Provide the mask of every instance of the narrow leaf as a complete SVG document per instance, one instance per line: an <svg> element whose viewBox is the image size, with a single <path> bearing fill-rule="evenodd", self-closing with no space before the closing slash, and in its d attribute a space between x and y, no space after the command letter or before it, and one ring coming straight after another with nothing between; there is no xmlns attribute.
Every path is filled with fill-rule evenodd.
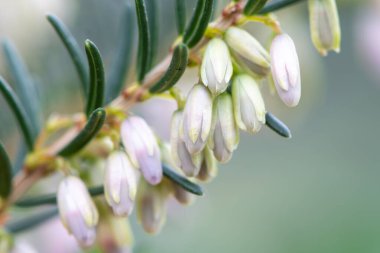
<svg viewBox="0 0 380 253"><path fill-rule="evenodd" d="M18 172L22 170L26 156L28 152L28 149L26 144L22 142L20 143L19 143L17 152L15 157L13 163L12 177L14 177Z"/></svg>
<svg viewBox="0 0 380 253"><path fill-rule="evenodd" d="M85 40L85 47L90 73L90 82L89 91L87 99L86 113L88 117L95 109L103 106L104 100L105 79L104 74L104 68L102 59L99 51L95 44L89 40Z"/></svg>
<svg viewBox="0 0 380 253"><path fill-rule="evenodd" d="M50 23L53 27L62 41L68 52L79 76L81 83L81 89L84 96L86 96L88 91L88 80L89 78L87 72L87 68L82 51L80 47L74 37L64 23L55 16L53 15L48 15L47 18Z"/></svg>
<svg viewBox="0 0 380 253"><path fill-rule="evenodd" d="M14 204L15 206L24 208L40 206L41 205L52 205L57 204L57 200L56 193L51 193L53 194L48 194L32 197L27 197L18 201ZM104 194L104 189L103 185L99 185L101 186L96 186L88 188L88 190L91 196L95 197Z"/></svg>
<svg viewBox="0 0 380 253"><path fill-rule="evenodd" d="M244 14L248 16L250 15L254 15L255 14L263 8L267 1L268 0L248 0L245 6L244 10Z"/></svg>
<svg viewBox="0 0 380 253"><path fill-rule="evenodd" d="M20 100L24 107L31 120L31 124L35 133L38 133L41 126L39 125L41 124L39 120L41 115L39 101L37 95L36 89L24 62L13 44L10 41L6 40L2 44L5 57L12 77L14 81L14 86L16 92L20 98Z"/></svg>
<svg viewBox="0 0 380 253"><path fill-rule="evenodd" d="M148 23L148 27L150 36L151 46L151 50L148 61L148 66L147 73L154 65L154 63L156 58L158 46L159 45L158 41L159 29L158 10L156 2L158 0L146 0L147 9Z"/></svg>
<svg viewBox="0 0 380 253"><path fill-rule="evenodd" d="M185 42L189 47L190 48L194 47L202 38L207 28L211 18L213 11L212 12L214 3L213 5L214 0L205 0L205 3L203 11L198 24L191 37L186 41Z"/></svg>
<svg viewBox="0 0 380 253"><path fill-rule="evenodd" d="M138 51L137 62L137 78L140 83L144 79L145 75L148 71L152 52L152 44L150 31L149 27L147 10L145 0L135 0L136 9L138 25L139 35Z"/></svg>
<svg viewBox="0 0 380 253"><path fill-rule="evenodd" d="M134 17L134 9L128 0L125 5L125 12L123 16L121 26L122 30L121 34L118 48L116 51L116 56L114 61L111 66L109 74L107 78L106 93L106 103L108 103L118 96L122 89L124 83L127 78L129 68L132 58L133 46L135 29L133 15Z"/></svg>
<svg viewBox="0 0 380 253"><path fill-rule="evenodd" d="M9 222L9 223L5 225L6 230L11 233L17 233L22 232L35 227L50 219L54 217L58 214L58 209L59 208L55 207L54 208L47 210L42 211L38 213L28 217L22 218L18 220Z"/></svg>
<svg viewBox="0 0 380 253"><path fill-rule="evenodd" d="M197 0L197 2L190 21L186 28L184 32L183 41L187 44L188 42L193 36L195 32L195 31L199 25L202 16L203 10L204 12L205 4L206 0Z"/></svg>
<svg viewBox="0 0 380 253"><path fill-rule="evenodd" d="M175 12L176 18L176 23L178 34L181 35L183 34L185 29L186 23L186 1L184 0L176 0Z"/></svg>
<svg viewBox="0 0 380 253"><path fill-rule="evenodd" d="M22 105L19 99L11 88L9 84L0 76L0 90L9 106L13 112L15 116L21 130L24 138L29 150L33 150L33 149L35 134L32 127L31 122Z"/></svg>
<svg viewBox="0 0 380 253"><path fill-rule="evenodd" d="M176 173L168 167L165 165L163 165L163 173L167 178L176 183L184 189L189 192L199 196L203 195L203 192L200 186L190 181L186 178Z"/></svg>
<svg viewBox="0 0 380 253"><path fill-rule="evenodd" d="M188 60L188 49L186 45L182 43L178 45L177 45L175 49L174 50L170 65L169 66L166 72L162 77L155 85L150 88L150 92L155 93L160 93L165 91L169 89L177 83L177 82L181 77L185 71L187 66Z"/></svg>
<svg viewBox="0 0 380 253"><path fill-rule="evenodd" d="M65 147L59 152L58 151L58 155L67 157L68 156L72 155L79 151L89 143L96 135L101 129L104 123L106 117L106 113L104 109L102 108L98 108L91 114L88 121L86 125L78 135Z"/></svg>
<svg viewBox="0 0 380 253"><path fill-rule="evenodd" d="M291 133L289 128L280 120L272 114L268 112L266 114L266 125L281 136L282 136L286 138L291 138Z"/></svg>
<svg viewBox="0 0 380 253"><path fill-rule="evenodd" d="M12 173L12 169L10 161L6 151L2 143L0 141L0 196L3 200L7 198L10 195L12 187L12 179L11 177Z"/></svg>
<svg viewBox="0 0 380 253"><path fill-rule="evenodd" d="M273 1L269 4L267 5L259 11L259 14L267 14L267 13L275 11L283 8L296 3L299 2L304 1L302 0L284 0L280 1Z"/></svg>

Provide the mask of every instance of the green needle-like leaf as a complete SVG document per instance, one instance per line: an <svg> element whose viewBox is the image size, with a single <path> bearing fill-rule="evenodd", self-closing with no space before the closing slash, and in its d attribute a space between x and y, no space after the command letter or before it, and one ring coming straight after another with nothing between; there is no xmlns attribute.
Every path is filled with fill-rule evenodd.
<svg viewBox="0 0 380 253"><path fill-rule="evenodd" d="M280 1L274 1L267 5L259 11L259 14L264 14L278 10L288 6L294 4L298 2L305 1L303 0L284 0Z"/></svg>
<svg viewBox="0 0 380 253"><path fill-rule="evenodd" d="M36 89L24 62L21 57L17 51L15 46L9 41L5 40L2 45L5 57L12 77L14 81L15 90L19 97L21 102L30 118L33 129L35 133L38 133L40 128L40 118L41 114L39 102L37 95Z"/></svg>
<svg viewBox="0 0 380 253"><path fill-rule="evenodd" d="M145 0L135 0L136 9L138 25L139 35L138 51L137 62L137 78L140 83L144 79L145 75L148 71L151 57L152 53L152 44L150 31L149 26L147 10Z"/></svg>
<svg viewBox="0 0 380 253"><path fill-rule="evenodd" d="M2 143L0 141L0 198L5 199L10 195L12 187L12 180L11 176L12 174L12 169L10 161L6 151Z"/></svg>
<svg viewBox="0 0 380 253"><path fill-rule="evenodd" d="M174 85L175 85L180 78L183 74L185 72L188 61L188 49L186 45L182 43L178 45L177 45L175 49L174 50L171 62L166 72L162 77L155 85L150 88L150 92L155 93L160 93L165 91L169 89Z"/></svg>
<svg viewBox="0 0 380 253"><path fill-rule="evenodd" d="M78 135L65 147L58 153L58 155L66 157L74 154L81 150L84 147L92 140L101 129L104 123L106 117L106 113L104 109L102 108L98 108L91 114L88 121L86 125Z"/></svg>
<svg viewBox="0 0 380 253"><path fill-rule="evenodd" d="M128 73L129 68L132 58L132 54L134 47L134 35L135 29L134 25L135 21L133 17L134 17L134 9L128 0L125 5L125 13L123 16L121 26L122 30L121 34L118 49L114 52L116 52L115 59L112 64L110 70L107 80L106 91L106 103L108 103L118 96L122 89Z"/></svg>
<svg viewBox="0 0 380 253"><path fill-rule="evenodd" d="M63 22L53 15L49 15L46 17L55 30L65 46L75 66L77 72L79 76L81 83L81 89L84 97L86 96L88 91L88 85L89 79L87 71L87 68L82 51L80 47L74 37L69 30L64 24Z"/></svg>
<svg viewBox="0 0 380 253"><path fill-rule="evenodd" d="M186 1L184 0L176 0L176 4L175 8L176 12L175 11L176 19L176 23L178 34L181 35L183 34L185 29L186 23Z"/></svg>
<svg viewBox="0 0 380 253"><path fill-rule="evenodd" d="M282 136L286 138L291 138L291 133L289 128L280 120L272 114L268 112L266 114L266 125L281 136Z"/></svg>
<svg viewBox="0 0 380 253"><path fill-rule="evenodd" d="M24 138L29 150L33 150L35 135L33 131L33 127L32 127L30 119L26 113L19 99L14 92L8 83L0 76L0 91L3 95L10 108L13 112L15 116L21 130Z"/></svg>
<svg viewBox="0 0 380 253"><path fill-rule="evenodd" d="M156 2L158 0L146 0L147 9L148 21L148 30L149 28L151 50L148 61L148 67L147 71L149 71L154 65L157 53L158 45L159 45L158 41L159 37L159 25L158 14L158 10Z"/></svg>
<svg viewBox="0 0 380 253"><path fill-rule="evenodd" d="M189 23L186 28L184 32L183 39L184 43L186 43L190 40L199 24L201 17L205 7L205 4L206 0L197 0L197 2L191 18Z"/></svg>
<svg viewBox="0 0 380 253"><path fill-rule="evenodd" d="M186 178L176 173L168 167L165 165L163 165L163 173L167 178L176 183L184 189L189 192L199 196L203 195L203 192L200 186L190 181Z"/></svg>
<svg viewBox="0 0 380 253"><path fill-rule="evenodd" d="M5 229L9 232L12 233L17 233L22 232L35 227L50 219L54 217L58 214L58 209L59 208L55 207L54 208L47 210L39 212L38 213L28 217L22 218L18 220L9 222L9 223L5 225Z"/></svg>
<svg viewBox="0 0 380 253"><path fill-rule="evenodd" d="M95 109L103 106L104 100L105 79L104 74L104 68L102 59L99 51L95 44L89 40L85 40L85 47L90 73L90 82L89 91L87 99L86 113L88 117Z"/></svg>
<svg viewBox="0 0 380 253"><path fill-rule="evenodd" d="M29 207L33 207L43 205L52 205L57 204L57 200L56 193L51 193L53 194L47 194L34 197L27 197L18 201L14 204L15 206L25 208ZM99 186L96 186L88 188L88 190L91 196L95 197L104 194L104 189L103 185Z"/></svg>
<svg viewBox="0 0 380 253"><path fill-rule="evenodd" d="M250 15L254 15L255 14L262 9L268 0L248 0L245 6L244 10L244 14L248 16Z"/></svg>

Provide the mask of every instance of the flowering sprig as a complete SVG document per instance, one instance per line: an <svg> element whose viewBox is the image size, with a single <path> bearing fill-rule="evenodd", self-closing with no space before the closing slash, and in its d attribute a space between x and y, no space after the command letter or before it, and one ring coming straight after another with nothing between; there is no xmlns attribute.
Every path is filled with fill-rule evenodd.
<svg viewBox="0 0 380 253"><path fill-rule="evenodd" d="M139 221L147 232L156 233L162 228L166 215L166 201L171 195L182 204L191 204L194 195L203 195L202 190L198 183L212 180L217 175L217 162L224 163L229 161L239 142L239 129L254 134L266 125L283 137L290 138L291 134L288 127L267 110L260 88L261 80L273 81L280 99L288 106L293 107L299 103L301 95L301 73L295 44L289 35L285 34L278 20L269 13L299 1L284 0L268 4L266 0L233 1L226 6L219 17L211 21L215 0L198 0L190 20L186 22L184 1L176 0L176 23L179 37L174 41L170 54L153 67L157 43L155 0L135 0L135 8L129 3L125 6L127 19L131 22L131 13L136 12L139 38L136 68L136 81L122 89L132 52L130 33L121 48L110 75L105 74L101 54L93 41L86 40L84 44L87 61L86 65L82 50L69 31L57 17L48 14L48 19L68 50L79 76L86 107L81 115L51 117L42 130L33 111L36 107L28 101L24 94L16 94L5 80L0 77L0 89L15 115L29 150L22 169L12 178L12 167L4 148L0 144L0 218L6 219L6 213L12 205L25 208L43 205L57 205L64 225L83 247L91 246L96 241L96 228L99 220L113 212L116 216L129 216L136 206ZM338 51L340 40L339 23L335 0L309 0L312 37L317 50L325 55L329 49ZM131 113L130 108L137 103L154 97L164 95L177 101L178 109L172 116L170 144L160 139L142 118ZM59 170L64 176L56 193L32 197L24 197L25 192L39 180ZM275 35L269 52L249 33L240 27L247 22L260 22L269 27ZM21 90L28 90L31 86L22 62L9 44L4 44L12 72ZM188 67L199 67L200 79L185 97L175 86ZM19 222L7 222L4 227L8 233L15 233L44 221L41 215L23 219ZM88 187L93 184L86 166L91 166L100 161L105 161L103 185ZM93 202L92 196L106 196ZM63 130L64 134L56 139L55 134ZM52 208L46 218L58 211ZM131 24L127 30L132 31Z"/></svg>

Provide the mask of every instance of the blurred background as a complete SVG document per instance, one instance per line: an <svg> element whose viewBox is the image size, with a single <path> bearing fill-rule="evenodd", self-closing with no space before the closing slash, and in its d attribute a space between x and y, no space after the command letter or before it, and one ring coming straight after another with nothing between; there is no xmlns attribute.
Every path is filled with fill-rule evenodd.
<svg viewBox="0 0 380 253"><path fill-rule="evenodd" d="M196 252L321 253L380 253L380 156L379 152L380 106L380 5L374 1L337 0L342 26L342 50L339 55L332 53L326 58L319 57L311 42L306 1L276 13L285 31L293 37L300 57L303 91L301 102L296 109L287 109L276 96L271 96L266 85L262 88L268 110L280 117L292 129L293 139L282 139L266 127L254 137L242 133L240 145L229 164L220 167L219 176L211 183L204 186L206 194L189 207L183 207L171 202L166 226L159 235L153 236L145 234L132 216L131 220L135 238L135 252L147 252L184 253ZM83 109L79 89L79 80L67 52L44 16L48 13L54 13L66 23L80 43L89 38L97 44L104 58L107 72L115 55L120 37L123 0L57 0L53 1L39 0L0 0L0 39L11 39L23 56L37 86L45 119L53 112L72 113ZM35 231L21 235L18 240L28 242L40 252L81 252L73 245L59 243L61 238L68 235L58 221L54 220L40 227ZM135 112L146 117L148 121L163 138L167 138L171 112L175 109L174 104L163 100L155 100L136 107ZM161 59L167 52L176 35L174 16L174 0L159 0L157 5L160 13L159 20L160 48L157 60ZM20 139L15 128L15 121L4 101L0 97L0 139L4 140L9 151L15 156ZM251 24L246 27L264 43L269 31L257 24ZM189 70L180 82L185 89L197 81L197 70ZM4 59L4 54L0 54L0 73L8 79L9 75ZM190 11L195 1L187 1ZM219 1L219 6L223 6L226 1ZM53 232L57 234L53 237L46 237ZM55 191L55 185L47 190ZM129 79L133 79L132 70Z"/></svg>

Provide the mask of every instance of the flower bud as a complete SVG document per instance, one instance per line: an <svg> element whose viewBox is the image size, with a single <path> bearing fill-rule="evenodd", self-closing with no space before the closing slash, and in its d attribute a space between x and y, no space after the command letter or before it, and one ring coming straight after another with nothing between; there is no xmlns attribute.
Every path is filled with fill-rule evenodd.
<svg viewBox="0 0 380 253"><path fill-rule="evenodd" d="M235 77L232 87L232 94L234 109L235 121L239 128L250 133L254 133L258 132L263 124L265 124L265 107L263 99L260 91L258 85L254 79L248 75L242 74Z"/></svg>
<svg viewBox="0 0 380 253"><path fill-rule="evenodd" d="M220 162L224 163L230 160L232 153L236 148L239 140L239 135L238 128L236 125L234 117L233 106L231 95L227 93L223 93L216 98L214 102L213 109L212 131L211 129L212 136L209 139L209 147L213 150L215 158Z"/></svg>
<svg viewBox="0 0 380 253"><path fill-rule="evenodd" d="M244 69L257 77L265 76L269 73L270 69L270 58L268 53L256 39L246 31L239 28L234 27L230 27L225 34L225 40L231 50L231 52L238 62Z"/></svg>
<svg viewBox="0 0 380 253"><path fill-rule="evenodd" d="M105 195L107 202L112 208L115 215L120 216L127 216L131 214L133 207L137 189L137 181L134 169L126 154L121 151L115 151L108 157L105 170L104 185Z"/></svg>
<svg viewBox="0 0 380 253"><path fill-rule="evenodd" d="M310 27L312 40L314 45L321 55L326 56L331 49L338 53L340 52L341 34L340 26L339 17L335 0L309 0L309 5Z"/></svg>
<svg viewBox="0 0 380 253"><path fill-rule="evenodd" d="M204 85L210 90L213 95L217 95L223 92L227 89L229 82L232 76L233 70L232 64L229 52L227 47L224 41L218 38L213 38L209 43L206 49L203 59L201 69L201 78Z"/></svg>
<svg viewBox="0 0 380 253"><path fill-rule="evenodd" d="M98 229L98 244L101 250L100 252L125 253L132 253L133 243L134 240L132 231L129 222L129 220L123 217L116 217L112 215L106 215L108 216L103 216L99 224Z"/></svg>
<svg viewBox="0 0 380 253"><path fill-rule="evenodd" d="M166 189L163 187L154 187L150 185L145 183L144 181L140 181L139 186L137 197L137 207L137 218L139 222L142 226L145 231L150 234L155 234L159 232L162 228L166 220L166 207L165 203L167 195Z"/></svg>
<svg viewBox="0 0 380 253"><path fill-rule="evenodd" d="M203 152L203 159L200 171L196 178L200 180L200 181L207 182L211 181L217 174L218 170L217 166L217 162L213 154L212 150L208 147L206 147Z"/></svg>
<svg viewBox="0 0 380 253"><path fill-rule="evenodd" d="M134 166L140 169L144 178L151 184L154 185L158 184L162 178L162 166L160 158L160 152L157 141L152 130L150 128L146 123L144 119L136 116L129 116L121 125L121 138L123 145L125 148L130 160Z"/></svg>
<svg viewBox="0 0 380 253"><path fill-rule="evenodd" d="M192 177L197 175L199 171L201 162L201 155L197 154L191 155L187 149L184 141L180 137L179 131L182 125L183 111L179 110L174 112L172 117L171 126L171 133L170 138L172 159L176 167L180 168L184 172L186 176Z"/></svg>
<svg viewBox="0 0 380 253"><path fill-rule="evenodd" d="M82 181L78 178L73 176L69 176L60 182L57 194L57 200L61 219L63 224L82 246L86 247L90 246L95 242L96 236L96 226L98 222L98 212L93 201L92 200L86 187Z"/></svg>
<svg viewBox="0 0 380 253"><path fill-rule="evenodd" d="M193 87L188 96L184 111L183 120L183 133L182 139L183 139L190 154L195 154L201 152L205 146L210 133L211 128L212 114L212 100L210 92L201 84L198 84Z"/></svg>
<svg viewBox="0 0 380 253"><path fill-rule="evenodd" d="M292 39L286 34L282 34L277 36L276 36L272 43L270 52L271 54L272 70L272 74L273 80L275 84L276 89L281 99L287 106L292 107L298 105L301 95L301 85L300 68L297 54L295 46Z"/></svg>

